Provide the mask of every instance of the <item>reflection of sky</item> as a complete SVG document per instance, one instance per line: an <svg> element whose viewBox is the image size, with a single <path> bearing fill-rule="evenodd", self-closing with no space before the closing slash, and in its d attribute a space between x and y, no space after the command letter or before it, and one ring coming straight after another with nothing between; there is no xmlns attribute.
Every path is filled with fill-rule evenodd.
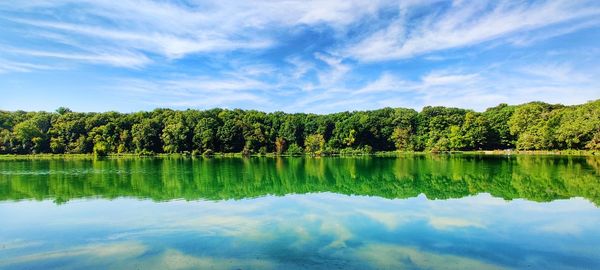
<svg viewBox="0 0 600 270"><path fill-rule="evenodd" d="M191 202L175 201L160 203L127 199L108 200L77 200L58 206L49 201L39 202L0 202L0 269L46 269L50 268L93 269L117 268L164 269L212 268L217 269L337 269L399 269L493 269L516 268L547 269L600 268L600 210L586 200L576 198L545 203L516 200L508 202L486 194L451 200L428 200L423 196L401 200L390 200L370 197L325 194L293 195L233 201L210 202L202 201Z"/></svg>

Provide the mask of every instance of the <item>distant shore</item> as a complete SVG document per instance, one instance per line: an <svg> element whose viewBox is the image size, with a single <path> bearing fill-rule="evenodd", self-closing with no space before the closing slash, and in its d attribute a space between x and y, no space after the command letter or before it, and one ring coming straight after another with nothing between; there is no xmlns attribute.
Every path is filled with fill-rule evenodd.
<svg viewBox="0 0 600 270"><path fill-rule="evenodd" d="M531 155L570 156L600 156L600 151L584 150L480 150L478 151L449 151L441 152L393 151L353 154L314 155L305 154L301 155L277 155L273 153L245 155L241 153L215 153L211 155L194 155L182 153L175 153L171 154L167 153L147 154L142 155L133 153L111 154L104 156L97 156L91 153L79 154L50 154L46 153L38 154L4 154L0 155L0 159L28 159L61 158L102 158L106 157L113 158L161 157L206 158L239 157L268 157L272 158L281 157L307 157L311 158L318 157L393 157L399 157L409 155Z"/></svg>

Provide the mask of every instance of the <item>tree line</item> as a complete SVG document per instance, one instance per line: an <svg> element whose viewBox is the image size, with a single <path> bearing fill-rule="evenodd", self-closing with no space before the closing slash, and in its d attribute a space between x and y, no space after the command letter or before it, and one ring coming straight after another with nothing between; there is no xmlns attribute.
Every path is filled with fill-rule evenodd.
<svg viewBox="0 0 600 270"><path fill-rule="evenodd" d="M306 154L319 155L365 153L380 151L432 151L516 149L523 150L600 149L600 99L583 104L571 106L533 102L520 105L501 104L481 112L457 108L427 106L420 112L404 108L384 108L380 110L344 112L323 115L302 113L266 112L236 109L184 110L158 109L148 112L122 113L117 112L89 113L74 112L63 107L51 112L0 111L0 154L75 153L94 153L100 155L115 153L135 153L140 154L173 153L200 154L226 153L296 155Z"/></svg>

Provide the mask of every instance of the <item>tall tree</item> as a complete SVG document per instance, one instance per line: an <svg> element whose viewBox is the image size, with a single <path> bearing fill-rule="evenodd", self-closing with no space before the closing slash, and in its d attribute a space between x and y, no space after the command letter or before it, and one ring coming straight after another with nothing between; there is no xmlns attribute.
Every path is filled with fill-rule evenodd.
<svg viewBox="0 0 600 270"><path fill-rule="evenodd" d="M402 128L399 127L395 128L392 134L390 139L393 141L395 146L397 150L404 151L411 150L412 145L411 142L411 130L407 128Z"/></svg>
<svg viewBox="0 0 600 270"><path fill-rule="evenodd" d="M313 155L321 155L324 148L325 142L323 135L319 134L312 134L307 137L305 143L305 152L310 154Z"/></svg>
<svg viewBox="0 0 600 270"><path fill-rule="evenodd" d="M162 130L161 125L159 121L153 118L144 119L139 123L132 125L132 140L135 147L135 151L139 153L149 152L152 153L157 153L161 152L162 148L160 136L160 131Z"/></svg>

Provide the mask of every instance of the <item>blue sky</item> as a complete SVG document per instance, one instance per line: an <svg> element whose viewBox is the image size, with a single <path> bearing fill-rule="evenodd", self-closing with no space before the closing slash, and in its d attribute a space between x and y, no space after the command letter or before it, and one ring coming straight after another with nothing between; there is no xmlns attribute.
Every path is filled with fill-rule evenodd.
<svg viewBox="0 0 600 270"><path fill-rule="evenodd" d="M499 103L517 104L537 100L554 103L575 104L600 98L600 1L570 0L538 1L376 1L329 0L325 1L244 1L54 0L22 1L4 0L0 5L0 110L53 110L62 105L77 111L118 111L127 112L165 107L177 109L239 108L272 111L327 113L339 111L375 109L385 107L407 107L419 110L426 105L458 106L479 111Z"/></svg>

